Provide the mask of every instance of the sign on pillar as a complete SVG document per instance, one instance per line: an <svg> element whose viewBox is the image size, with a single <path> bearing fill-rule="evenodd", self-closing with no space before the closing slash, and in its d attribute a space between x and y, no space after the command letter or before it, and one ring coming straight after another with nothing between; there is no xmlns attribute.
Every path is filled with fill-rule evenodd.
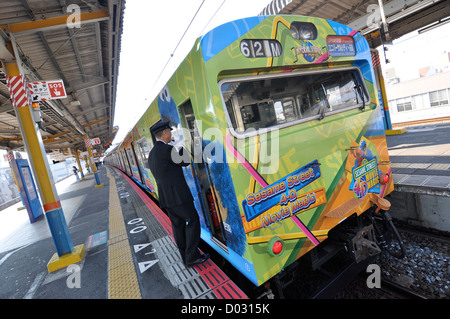
<svg viewBox="0 0 450 319"><path fill-rule="evenodd" d="M91 160L91 165L97 185L95 186L96 188L105 186L100 182L100 180L98 174L98 173L92 154L91 146L91 142L92 140L87 137L87 135L84 136L85 142L85 143L89 156L90 162Z"/></svg>
<svg viewBox="0 0 450 319"><path fill-rule="evenodd" d="M84 256L84 244L76 246L75 251L58 195L55 188L41 136L39 130L35 125L31 108L31 98L25 77L21 74L20 67L21 62L19 57L16 57L17 62L5 63L5 67L7 75L6 79L12 102L19 124L25 147L30 158L30 163L34 174L36 178L47 222L56 248L56 252L47 266L48 269L60 268L66 266L71 263L73 259L80 261ZM22 170L24 179L28 180L31 175L28 170Z"/></svg>
<svg viewBox="0 0 450 319"><path fill-rule="evenodd" d="M28 87L30 94L32 102L36 102L49 100L67 98L67 95L65 89L64 84L62 80L55 80L51 81L42 81L32 82L28 83Z"/></svg>

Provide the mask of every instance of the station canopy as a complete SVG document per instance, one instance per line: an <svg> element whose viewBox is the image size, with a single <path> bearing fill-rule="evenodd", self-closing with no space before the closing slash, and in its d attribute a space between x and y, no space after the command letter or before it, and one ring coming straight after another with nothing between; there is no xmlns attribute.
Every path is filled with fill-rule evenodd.
<svg viewBox="0 0 450 319"><path fill-rule="evenodd" d="M380 22L382 22L380 11L384 12L385 21L388 27L388 36L393 40L413 31L447 22L450 15L450 0L333 0L273 0L261 13L262 15L269 14L287 14L311 16L328 19L348 26L364 35L373 49L382 44L380 33ZM382 4L382 10L379 9Z"/></svg>
<svg viewBox="0 0 450 319"><path fill-rule="evenodd" d="M10 56L7 50L15 41L17 49L16 53L22 61L21 67L28 83L39 83L43 81L62 80L68 97L60 99L48 99L38 102L42 119L39 125L45 149L49 155L66 154L68 148L85 150L83 135L87 134L90 139L99 138L102 144L95 146L100 152L108 147L117 132L117 127L113 127L123 18L125 0L2 0L0 6L0 57L4 62ZM6 81L5 69L0 68L0 148L24 151L24 145Z"/></svg>

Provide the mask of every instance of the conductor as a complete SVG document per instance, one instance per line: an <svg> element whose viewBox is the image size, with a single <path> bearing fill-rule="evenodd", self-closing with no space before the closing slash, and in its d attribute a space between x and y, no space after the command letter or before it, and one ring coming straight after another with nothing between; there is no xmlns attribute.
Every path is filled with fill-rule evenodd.
<svg viewBox="0 0 450 319"><path fill-rule="evenodd" d="M171 140L172 136L169 121L163 121L155 124L150 128L151 133L155 136L156 142L149 155L148 162L151 171L157 183L160 206L166 210L171 221L175 240L184 264L189 267L205 262L209 258L209 254L201 254L198 249L200 238L200 225L199 218L193 203L193 198L183 175L182 167L190 165L190 159L183 147L178 153L173 146L168 144Z"/></svg>

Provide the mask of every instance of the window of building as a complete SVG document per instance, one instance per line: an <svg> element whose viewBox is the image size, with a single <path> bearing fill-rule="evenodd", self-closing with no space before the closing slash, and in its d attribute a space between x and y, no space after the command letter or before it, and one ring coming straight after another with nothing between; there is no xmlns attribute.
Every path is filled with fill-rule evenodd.
<svg viewBox="0 0 450 319"><path fill-rule="evenodd" d="M412 109L416 110L425 108L430 107L430 102L428 98L428 94L424 93L426 94L421 94L415 95L411 97L412 103Z"/></svg>
<svg viewBox="0 0 450 319"><path fill-rule="evenodd" d="M369 102L367 91L357 69L335 70L305 73L283 73L279 75L261 76L224 80L219 83L228 114L230 123L236 133L243 133L250 128L258 129L271 127L287 123L303 120L317 119L330 113L338 112L357 107Z"/></svg>
<svg viewBox="0 0 450 319"><path fill-rule="evenodd" d="M438 91L429 92L429 95L431 107L437 106L444 105L448 104L448 96L446 88Z"/></svg>
<svg viewBox="0 0 450 319"><path fill-rule="evenodd" d="M398 111L396 100L389 100L388 102L389 110L394 113L397 113Z"/></svg>
<svg viewBox="0 0 450 319"><path fill-rule="evenodd" d="M407 111L412 109L411 97L404 97L406 98L397 99L396 101L398 112Z"/></svg>

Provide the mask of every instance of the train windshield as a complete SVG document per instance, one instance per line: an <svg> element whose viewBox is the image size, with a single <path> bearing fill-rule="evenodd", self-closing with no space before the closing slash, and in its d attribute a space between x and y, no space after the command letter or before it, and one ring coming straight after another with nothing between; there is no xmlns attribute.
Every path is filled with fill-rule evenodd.
<svg viewBox="0 0 450 319"><path fill-rule="evenodd" d="M234 79L228 79L220 82L221 93L228 112L230 124L237 133L244 133L248 128L257 129L267 128L279 125L288 125L303 121L315 119L321 119L328 114L339 112L365 105L369 100L361 75L357 69L346 69L304 73L283 73L278 75L262 76Z"/></svg>

